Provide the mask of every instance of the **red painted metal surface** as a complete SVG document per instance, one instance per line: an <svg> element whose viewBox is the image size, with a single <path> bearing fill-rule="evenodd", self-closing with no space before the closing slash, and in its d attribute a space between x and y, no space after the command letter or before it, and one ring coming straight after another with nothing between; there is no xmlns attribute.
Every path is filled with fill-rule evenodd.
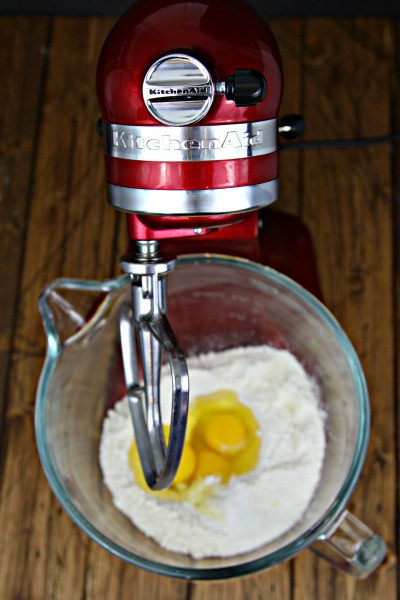
<svg viewBox="0 0 400 600"><path fill-rule="evenodd" d="M256 238L258 231L258 217L256 212L231 215L219 215L207 217L207 228L204 227L205 217L161 217L146 215L127 214L128 235L131 240L154 240L182 238L186 238L201 239L203 243L203 251L207 251L210 240L221 239L231 240ZM200 228L203 230L197 234L193 233L195 228ZM190 246L191 239L187 242Z"/></svg>
<svg viewBox="0 0 400 600"><path fill-rule="evenodd" d="M257 239L239 239L233 240L209 239L205 245L204 239L184 239L166 240L162 242L162 251L169 255L176 255L201 252L220 253L249 259L272 268L296 281L322 301L322 296L312 239L309 231L305 224L297 217L286 214L271 207L267 207L259 211L258 215L260 226Z"/></svg>
<svg viewBox="0 0 400 600"><path fill-rule="evenodd" d="M282 91L282 72L279 51L268 25L244 0L201 0L197 1L163 0L139 0L115 25L105 43L99 59L97 74L97 91L103 119L109 122L128 125L161 125L147 110L142 95L142 85L149 67L163 55L178 52L187 53L198 59L206 66L215 82L224 80L238 68L253 69L262 73L267 80L268 88L266 96L259 105L248 107L239 107L222 96L215 96L210 112L196 126L260 121L277 117ZM112 184L139 189L167 189L184 190L217 189L258 184L278 178L278 151L265 156L231 160L192 162L151 162L105 157L106 179ZM194 235L187 227L186 217L153 217L144 222L142 217L128 216L128 232L135 239L159 239L165 237ZM191 217L191 227L214 227L222 223L232 222L235 229L231 232L224 226L217 237L248 236L249 229L244 220L242 234L237 227L238 216L234 215L221 221L217 216ZM172 229L165 233L162 229Z"/></svg>
<svg viewBox="0 0 400 600"><path fill-rule="evenodd" d="M216 97L208 114L199 124L234 123L263 120L276 117L281 99L282 75L280 56L276 43L269 27L250 5L242 0L201 0L197 1L165 0L138 0L117 22L106 40L99 59L97 74L97 92L103 119L112 123L146 125L160 125L147 109L142 96L142 85L147 71L154 62L164 55L176 52L187 53L200 60L208 69L214 81L223 81L238 68L253 69L262 73L267 80L268 88L266 98L256 106L239 108L221 96Z"/></svg>
<svg viewBox="0 0 400 600"><path fill-rule="evenodd" d="M278 176L278 153L276 152L267 155L233 160L226 160L195 162L169 162L135 161L105 156L107 182L122 186L143 189L173 189L177 190L230 188L253 184L257 184L274 179Z"/></svg>

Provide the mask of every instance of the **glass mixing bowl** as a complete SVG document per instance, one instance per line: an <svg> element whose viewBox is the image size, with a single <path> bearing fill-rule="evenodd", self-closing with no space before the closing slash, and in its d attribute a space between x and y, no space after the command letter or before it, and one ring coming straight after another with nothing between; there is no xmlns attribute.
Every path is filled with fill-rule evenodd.
<svg viewBox="0 0 400 600"><path fill-rule="evenodd" d="M98 459L99 439L105 412L124 392L119 343L119 313L121 305L130 299L130 283L126 276L103 282L60 279L46 287L40 299L40 307L48 342L47 354L38 388L35 419L38 449L48 481L65 510L80 528L108 551L130 563L161 574L183 578L210 579L238 576L276 565L308 546L338 567L358 577L367 576L382 560L385 553L385 542L344 508L359 476L367 448L369 429L369 409L367 388L361 366L352 345L338 323L322 304L297 284L275 271L248 261L220 255L196 255L179 258L176 270L168 276L168 319L186 355L250 345L270 344L288 349L299 358L309 374L319 383L327 416L326 427L327 448L320 483L306 514L291 530L277 539L253 551L227 558L194 559L186 555L166 551L136 528L112 503L111 496L103 482Z"/></svg>

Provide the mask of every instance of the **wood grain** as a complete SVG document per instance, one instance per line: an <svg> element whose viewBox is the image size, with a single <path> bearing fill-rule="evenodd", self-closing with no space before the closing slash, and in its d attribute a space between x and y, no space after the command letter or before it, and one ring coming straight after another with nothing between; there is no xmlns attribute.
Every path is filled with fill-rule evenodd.
<svg viewBox="0 0 400 600"><path fill-rule="evenodd" d="M395 375L394 398L395 407L394 422L396 434L397 454L395 458L398 477L400 472L400 443L398 438L400 430L400 381L399 366L400 344L400 141L393 145L393 161L392 165L393 191L392 213L393 217L393 234L394 297L394 341L395 363ZM400 131L400 104L398 100L400 96L400 78L397 76L400 72L400 44L396 43L396 51L392 63L393 74L392 79L392 126L394 130ZM400 40L400 19L393 24L393 40ZM397 478L397 523L399 523L400 515L400 485ZM395 548L395 552L398 558L400 549L400 532L397 531L397 538Z"/></svg>
<svg viewBox="0 0 400 600"><path fill-rule="evenodd" d="M3 403L6 393L8 368L10 364L13 328L15 321L18 290L21 274L25 229L29 205L29 196L35 160L35 146L41 102L41 96L46 65L46 54L49 19L31 19L26 18L3 18L0 23L0 70L2 74L2 92L0 96L0 280L2 284L2 294L0 318L0 420L2 424L5 407Z"/></svg>
<svg viewBox="0 0 400 600"><path fill-rule="evenodd" d="M245 578L209 583L191 583L154 575L125 564L89 540L63 512L46 482L36 453L32 419L35 393L44 353L44 337L36 305L41 286L59 276L105 279L118 273L118 258L126 249L125 222L106 204L101 144L94 130L98 116L93 77L100 48L114 18L4 18L0 19L0 65L5 91L0 97L0 175L0 268L4 287L1 315L0 386L4 398L0 500L0 598L6 600L159 600L233 600L237 599L330 600L397 598L397 549L396 485L398 478L399 425L397 408L400 325L399 241L400 225L399 149L392 153L388 145L353 150L284 151L281 157L281 193L277 208L301 217L310 229L315 246L324 299L344 327L359 354L368 381L372 412L371 438L366 465L349 507L387 540L391 552L387 563L366 581L358 582L339 573L307 551L285 564ZM384 133L400 121L399 94L400 26L389 19L274 19L270 23L280 46L286 77L282 113L297 112L306 116L309 139L366 136Z"/></svg>
<svg viewBox="0 0 400 600"><path fill-rule="evenodd" d="M301 19L271 19L270 26L275 36L280 50L284 75L283 94L280 115L293 114L303 114L304 110L303 103L303 87L304 37L305 21ZM301 151L289 150L281 151L280 170L280 185L278 202L271 206L296 216L301 216L303 199L303 163L304 157Z"/></svg>
<svg viewBox="0 0 400 600"><path fill-rule="evenodd" d="M2 556L8 557L0 566L0 598L81 598L85 583L88 541L71 522L55 500L42 473L35 449L32 415L36 386L43 358L44 336L37 309L37 301L42 286L59 275L102 277L110 274L114 211L107 215L101 172L98 167L101 160L101 144L94 132L97 118L93 86L98 50L111 23L103 19L101 28L97 20L54 20L51 25L47 71L41 106L34 175L24 247L25 252L17 306L18 316L14 333L13 364L10 377L6 424L8 432L7 449L2 484L2 509L0 518L2 534Z"/></svg>
<svg viewBox="0 0 400 600"><path fill-rule="evenodd" d="M390 147L386 145L361 149L308 151L304 159L304 220L310 228L318 251L317 258L325 302L332 310L348 334L359 354L366 376L371 396L372 426L367 462L351 503L351 509L384 537L392 550L395 542L395 498L393 487L395 479L394 450L395 437L393 417L394 352L393 345L393 288ZM349 20L307 22L305 62L305 114L308 121L310 138L328 137L332 138L367 137L390 131L390 98L392 40L390 23L386 21ZM350 598L361 593L363 597L396 597L395 569L383 569L363 583L356 583L345 576L330 572L326 565L320 562L309 565L309 578L317 579L318 595L326 597L333 592L340 598ZM308 572L303 558L300 565L303 576ZM299 586L299 598L303 597Z"/></svg>

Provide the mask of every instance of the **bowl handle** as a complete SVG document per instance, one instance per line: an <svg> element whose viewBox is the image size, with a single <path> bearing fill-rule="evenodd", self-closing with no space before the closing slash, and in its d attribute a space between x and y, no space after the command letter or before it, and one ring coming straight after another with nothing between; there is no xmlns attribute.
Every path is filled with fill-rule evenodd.
<svg viewBox="0 0 400 600"><path fill-rule="evenodd" d="M315 540L309 547L315 553L329 562L336 568L359 579L365 578L381 564L386 554L386 543L366 525L347 510L344 510L330 527Z"/></svg>

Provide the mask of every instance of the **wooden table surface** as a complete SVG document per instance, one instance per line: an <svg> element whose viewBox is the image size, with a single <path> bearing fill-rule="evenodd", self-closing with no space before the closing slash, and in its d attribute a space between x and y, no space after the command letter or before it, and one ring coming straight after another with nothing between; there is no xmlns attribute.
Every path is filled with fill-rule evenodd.
<svg viewBox="0 0 400 600"><path fill-rule="evenodd" d="M107 278L119 273L118 258L126 247L125 220L106 204L101 142L95 132L98 111L93 78L99 49L114 20L104 17L0 17L0 259L1 281L0 343L0 599L5 600L149 600L157 599L180 600L301 600L394 599L398 597L397 560L399 529L398 467L399 433L399 343L400 159L398 144L346 149L294 150L282 152L279 210L299 216L308 227L314 242L324 300L346 330L360 357L371 393L372 427L367 461L349 508L384 538L389 548L389 557L376 574L361 582L339 573L307 550L279 567L240 579L209 583L187 582L154 575L123 563L92 542L69 520L51 491L40 466L34 438L33 415L36 388L46 345L36 302L43 285L57 277ZM387 19L308 19L272 19L271 24L281 49L286 81L282 113L297 112L304 116L308 126L307 139L364 137L385 134L400 127L400 23Z"/></svg>

